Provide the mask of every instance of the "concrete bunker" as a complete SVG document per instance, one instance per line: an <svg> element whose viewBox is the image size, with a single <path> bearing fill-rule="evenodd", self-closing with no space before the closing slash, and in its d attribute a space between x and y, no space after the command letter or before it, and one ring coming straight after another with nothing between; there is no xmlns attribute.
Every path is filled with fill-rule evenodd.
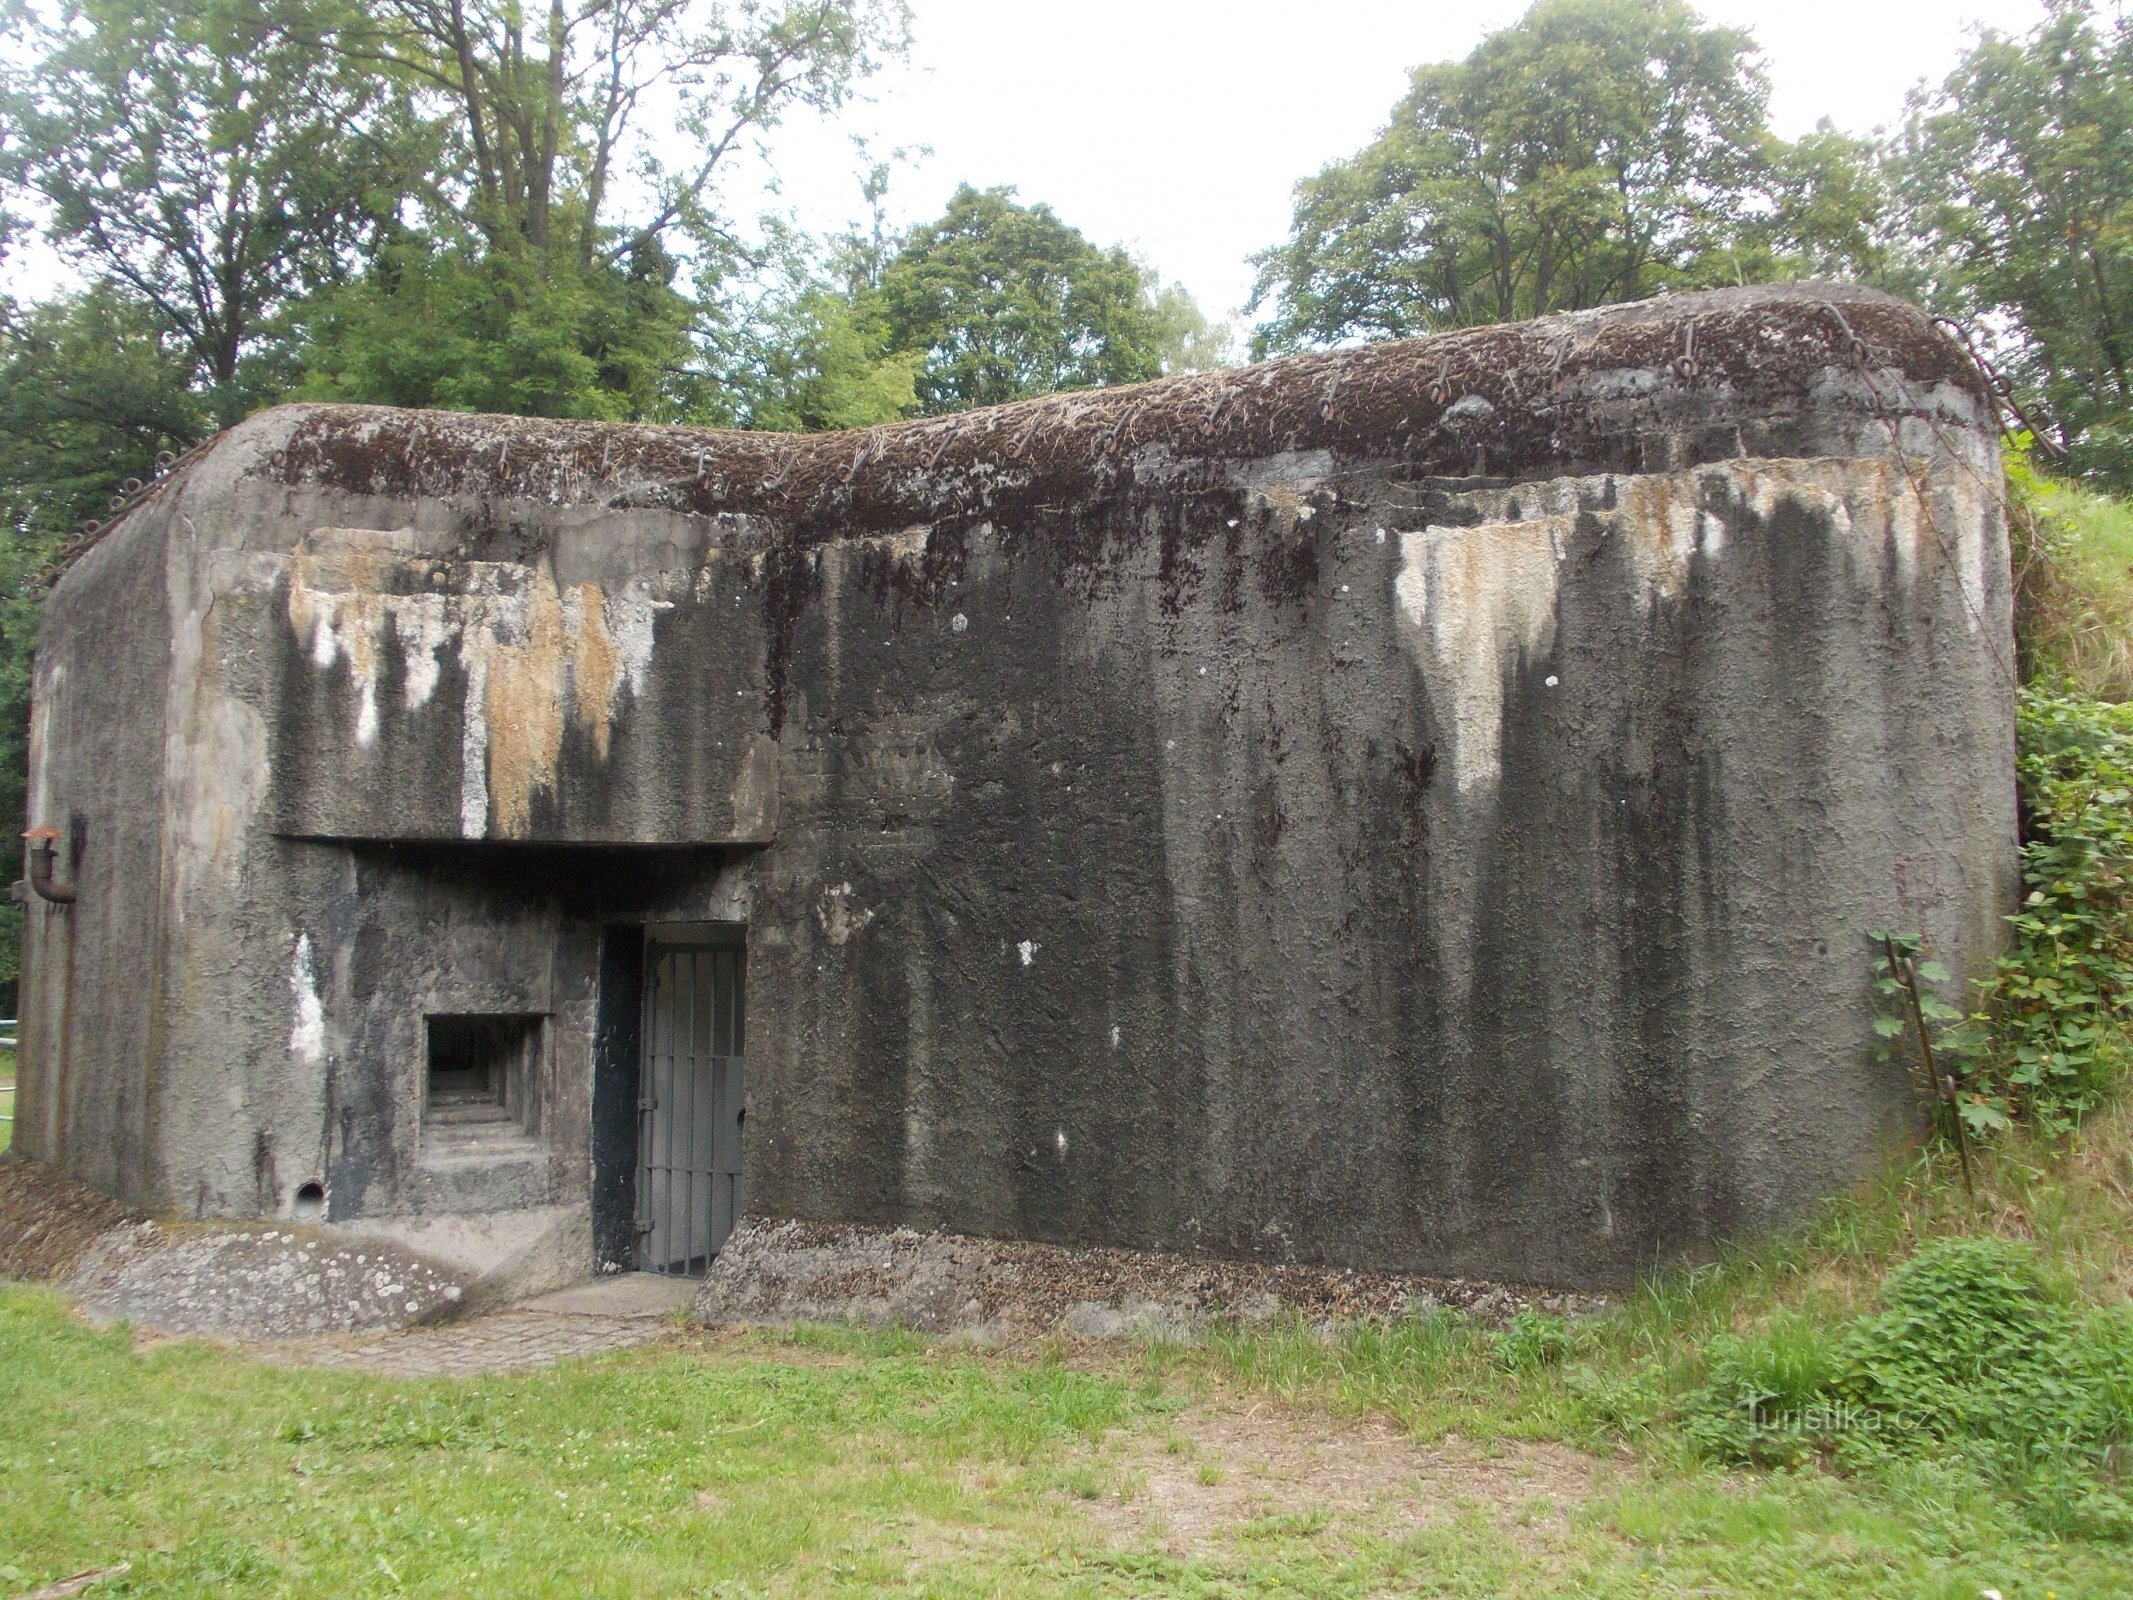
<svg viewBox="0 0 2133 1600"><path fill-rule="evenodd" d="M1779 1222L1860 1173L1914 1117L1902 1080L1871 1061L1867 929L1916 926L1959 971L1989 962L2015 885L2010 602L1992 407L1963 355L1910 306L1866 291L1813 286L1694 295L810 439L324 407L281 408L230 430L154 486L76 559L50 599L37 659L30 795L75 902L30 904L18 1144L134 1204L205 1218L305 1217L439 1251L524 1286L621 1266L699 1272L741 1218L833 1221L1570 1284L1601 1284Z"/></svg>

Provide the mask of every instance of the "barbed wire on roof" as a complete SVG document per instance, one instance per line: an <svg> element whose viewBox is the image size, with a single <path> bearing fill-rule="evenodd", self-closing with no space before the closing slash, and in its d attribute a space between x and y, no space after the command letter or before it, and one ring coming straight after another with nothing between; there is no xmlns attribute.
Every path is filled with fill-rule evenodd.
<svg viewBox="0 0 2133 1600"><path fill-rule="evenodd" d="M157 453L147 479L127 477L108 499L107 517L86 519L78 532L63 544L35 580L42 585L50 585L129 513L154 499L182 468L211 449L225 434L227 429L216 432L181 453L166 449Z"/></svg>

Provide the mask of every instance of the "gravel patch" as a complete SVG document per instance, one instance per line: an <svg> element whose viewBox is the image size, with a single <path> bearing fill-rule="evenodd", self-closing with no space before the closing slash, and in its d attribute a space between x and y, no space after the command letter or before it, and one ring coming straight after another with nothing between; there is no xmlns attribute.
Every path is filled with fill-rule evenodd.
<svg viewBox="0 0 2133 1600"><path fill-rule="evenodd" d="M314 1230L287 1225L161 1224L143 1219L113 1199L27 1159L0 1158L0 1277L53 1284L94 1324L125 1322L159 1334L212 1336L248 1340L308 1338L430 1323L455 1315L464 1288L452 1270L405 1249L372 1241L338 1243Z"/></svg>
<svg viewBox="0 0 2133 1600"><path fill-rule="evenodd" d="M359 1246L329 1243L306 1229L170 1227L142 1221L106 1234L62 1285L92 1323L128 1322L166 1332L250 1339L281 1339L400 1327L449 1317L462 1296L462 1288L449 1271L412 1253L371 1242Z"/></svg>
<svg viewBox="0 0 2133 1600"><path fill-rule="evenodd" d="M1084 1338L1187 1337L1210 1322L1263 1322L1290 1315L1325 1329L1365 1321L1391 1321L1441 1308L1458 1309L1499 1325L1527 1306L1571 1316L1599 1310L1606 1302L1595 1297L1472 1281L1102 1248L1057 1246L953 1234L812 1223L748 1221L735 1230L711 1269L694 1307L702 1321L776 1324L848 1320L894 1324L985 1342L1056 1331Z"/></svg>

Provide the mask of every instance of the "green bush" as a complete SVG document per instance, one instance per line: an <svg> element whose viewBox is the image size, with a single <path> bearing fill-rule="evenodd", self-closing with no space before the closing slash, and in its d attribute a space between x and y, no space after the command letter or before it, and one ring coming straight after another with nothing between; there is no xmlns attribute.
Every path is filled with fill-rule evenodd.
<svg viewBox="0 0 2133 1600"><path fill-rule="evenodd" d="M2037 474L2029 456L2013 452L2007 457L2008 513L2016 587L2016 625L2021 670L2026 678L2042 681L2064 680L2083 694L2110 701L2133 700L2133 503L2103 494L2081 484L2056 480Z"/></svg>
<svg viewBox="0 0 2133 1600"><path fill-rule="evenodd" d="M1952 1109L1972 1137L1988 1137L2022 1121L2053 1135L2072 1130L2109 1095L2124 1069L2129 1004L2133 1004L2133 748L2133 707L2033 685L2019 694L2017 778L2026 839L2021 848L2023 900L2010 918L2013 949L1999 959L1967 1016L1935 991L1950 975L1932 961L1917 962L1918 1003L1932 1038L1936 1066L1959 1086L1951 1108L1922 1077L1920 1087L1944 1113ZM1918 937L1877 929L1871 936L1875 978L1886 1008L1875 1024L1883 1057L1917 1051L1907 983L1889 966L1889 949L1901 961L1922 953Z"/></svg>
<svg viewBox="0 0 2133 1600"><path fill-rule="evenodd" d="M1845 1389L1864 1404L1902 1418L1905 1428L1945 1440L1992 1430L2000 1421L1998 1389L2057 1345L2070 1311L2066 1295L2046 1279L2032 1250L2009 1241L1989 1236L1935 1240L1890 1273L1883 1286L1881 1312L1857 1325L1844 1346Z"/></svg>
<svg viewBox="0 0 2133 1600"><path fill-rule="evenodd" d="M1799 1314L1783 1314L1755 1334L1718 1334L1706 1347L1707 1382L1689 1400L1681 1425L1686 1438L1705 1456L1729 1464L1779 1466L1802 1465L1842 1422L1834 1407L1837 1383L1843 1374L1840 1345L1825 1324Z"/></svg>
<svg viewBox="0 0 2133 1600"><path fill-rule="evenodd" d="M1573 1338L1567 1321L1562 1317L1539 1312L1528 1307L1520 1310L1506 1329L1495 1336L1493 1345L1496 1362L1511 1373L1527 1373L1560 1363L1572 1350Z"/></svg>
<svg viewBox="0 0 2133 1600"><path fill-rule="evenodd" d="M1966 1054L1973 1066L1969 1092L2051 1131L2074 1127L2107 1093L2121 1068L2127 1000L2133 993L2133 731L2133 707L2032 687L2021 695L2019 772L2027 838L2022 850L2024 901L2012 920L2016 948L2000 960Z"/></svg>
<svg viewBox="0 0 2133 1600"><path fill-rule="evenodd" d="M1845 1455L1862 1462L1878 1455L1952 1451L1987 1481L2018 1492L2046 1522L2086 1534L2133 1535L2133 1509L2118 1491L2120 1455L2133 1431L2133 1315L2123 1306L2082 1312L2068 1291L2045 1274L2032 1248L1990 1236L1936 1240L1889 1274L1880 1313L1859 1323L1847 1341L1841 1393L1885 1419L1886 1426L1843 1441Z"/></svg>
<svg viewBox="0 0 2133 1600"><path fill-rule="evenodd" d="M2133 1510L2118 1487L2123 1452L2133 1437L2133 1310L2121 1307L2083 1312L2027 1246L1990 1236L1935 1240L1893 1270L1883 1284L1880 1308L1843 1329L1792 1314L1751 1335L1720 1334L1705 1345L1706 1382L1683 1406L1680 1432L1700 1455L1731 1465L1797 1466L1817 1457L1857 1470L1901 1460L1933 1460L2022 1501L2035 1521L2062 1531L2090 1536L2133 1537Z"/></svg>

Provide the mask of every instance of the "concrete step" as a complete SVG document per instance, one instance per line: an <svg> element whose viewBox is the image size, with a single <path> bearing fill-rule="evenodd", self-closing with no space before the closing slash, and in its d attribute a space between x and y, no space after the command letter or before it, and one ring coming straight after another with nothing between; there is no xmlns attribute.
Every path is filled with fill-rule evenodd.
<svg viewBox="0 0 2133 1600"><path fill-rule="evenodd" d="M462 1102L432 1101L424 1113L427 1126L448 1126L502 1123L515 1123L515 1119L507 1108L492 1100L472 1100Z"/></svg>

